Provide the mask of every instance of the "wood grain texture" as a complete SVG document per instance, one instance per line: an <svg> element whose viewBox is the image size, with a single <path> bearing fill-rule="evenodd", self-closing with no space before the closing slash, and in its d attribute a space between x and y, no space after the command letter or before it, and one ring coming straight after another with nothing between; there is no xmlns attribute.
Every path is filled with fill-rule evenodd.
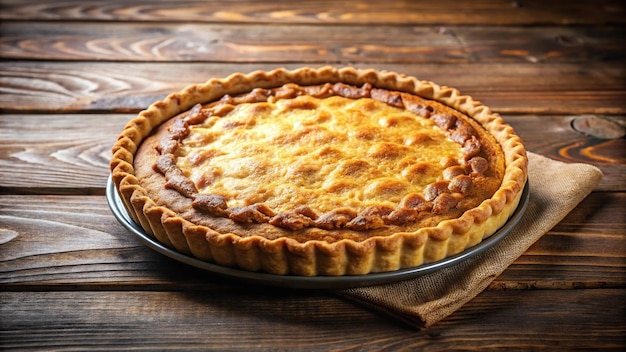
<svg viewBox="0 0 626 352"><path fill-rule="evenodd" d="M490 289L569 289L619 287L626 287L626 238L623 233L626 226L626 193L595 192L590 195L558 224L525 252L521 257L490 285Z"/></svg>
<svg viewBox="0 0 626 352"><path fill-rule="evenodd" d="M376 350L410 351L475 350L623 350L626 346L626 138L604 139L592 137L617 135L596 123L606 119L626 127L626 6L622 0L597 0L357 1L135 0L0 0L0 350L221 350L299 351L318 350L353 351ZM599 186L557 225L532 246L486 289L455 313L426 330L417 331L384 314L339 298L330 291L292 290L255 286L186 266L154 252L129 234L114 218L103 195L112 143L126 122L151 103L192 84L233 73L281 67L322 66L326 64L392 70L457 88L499 112L517 130L530 150L566 162L583 162L597 165L605 175Z"/></svg>
<svg viewBox="0 0 626 352"><path fill-rule="evenodd" d="M599 167L604 175L600 186L596 190L611 191L626 191L626 139L622 138L610 140L604 140L586 136L579 133L572 128L571 123L576 116L542 115L504 115L505 120L512 126L523 140L528 150L558 160L569 163L574 162L590 163ZM622 125L626 125L626 116L611 116Z"/></svg>
<svg viewBox="0 0 626 352"><path fill-rule="evenodd" d="M127 115L73 115L69 116L59 115L1 115L0 120L0 138L2 147L0 151L0 193L8 192L11 187L13 191L28 193L37 188L42 188L37 192L55 194L62 194L68 192L76 194L103 194L109 172L109 163L111 156L111 149L118 135L131 117ZM29 120L31 124L24 124L24 119Z"/></svg>
<svg viewBox="0 0 626 352"><path fill-rule="evenodd" d="M203 1L193 0L175 1L136 0L131 2L115 0L59 1L52 2L44 0L1 0L0 19L8 20L107 21L141 21L250 23L381 24L407 25L424 24L436 25L441 23L486 25L591 24L603 24L626 23L626 10L620 0L609 0L595 1L591 8L586 0L559 0L546 2L541 0L507 1L488 0L465 2L455 0L423 1L403 1L383 2L375 0L346 1L326 0L295 2L288 0L258 1Z"/></svg>
<svg viewBox="0 0 626 352"><path fill-rule="evenodd" d="M204 289L229 283L219 277L175 262L144 246L118 223L109 209L104 196L23 196L5 195L0 197L0 229L16 234L12 239L0 245L0 286L4 290L66 290L70 287L79 290L107 289L119 290L140 289L191 290ZM597 192L592 194L577 206L573 212L525 253L499 278L493 281L491 290L540 288L544 289L587 288L615 288L626 287L626 237L622 234L626 215L626 193L610 193Z"/></svg>
<svg viewBox="0 0 626 352"><path fill-rule="evenodd" d="M320 350L353 350L434 351L457 349L461 343L464 350L541 350L619 349L623 344L625 325L621 318L626 311L623 289L550 291L546 290L484 292L445 320L425 331L414 331L369 311L358 309L350 303L315 293L267 289L253 291L248 288L225 289L219 288L193 292L178 291L174 292L2 292L0 332L4 346L8 348L79 349L133 349L137 346L150 350L170 349L177 350L284 350L297 351ZM553 314L553 301L558 301L570 314ZM34 321L31 314L34 310L38 312L38 319ZM568 340L561 338L563 331L568 331ZM516 319L514 325L509 321L513 315ZM70 301L73 309L65 308ZM611 326L604 330L597 326Z"/></svg>
<svg viewBox="0 0 626 352"><path fill-rule="evenodd" d="M546 62L615 61L624 60L622 47L626 36L626 28L619 26L581 27L557 27L393 26L292 25L172 23L108 23L78 22L74 23L9 21L2 24L2 36L0 40L0 59L123 61L192 62L196 61L217 62L379 62L412 63L435 62L443 63L496 62Z"/></svg>
<svg viewBox="0 0 626 352"><path fill-rule="evenodd" d="M248 73L257 70L270 70L280 67L293 69L304 66L321 67L324 63L252 63L246 64L220 63L114 63L0 61L0 109L7 111L66 112L138 112L170 93L177 92L189 85L203 82L211 78L224 77L236 72ZM434 63L414 64L356 64L355 67L394 71L456 88L482 102L496 112L512 114L626 114L626 67L620 63L605 62L583 64L570 63L552 64L515 63L483 64L479 63L444 65Z"/></svg>

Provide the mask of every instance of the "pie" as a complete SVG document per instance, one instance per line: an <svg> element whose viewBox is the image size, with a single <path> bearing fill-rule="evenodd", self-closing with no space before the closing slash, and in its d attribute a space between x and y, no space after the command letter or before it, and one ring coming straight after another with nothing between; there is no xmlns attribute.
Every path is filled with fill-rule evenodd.
<svg viewBox="0 0 626 352"><path fill-rule="evenodd" d="M191 86L152 105L128 123L114 145L111 166L112 179L124 205L133 220L160 243L186 255L223 266L282 275L358 275L409 268L447 258L481 242L502 227L517 207L527 179L527 157L522 141L502 118L485 106L453 89L392 72L325 67L237 74Z"/></svg>

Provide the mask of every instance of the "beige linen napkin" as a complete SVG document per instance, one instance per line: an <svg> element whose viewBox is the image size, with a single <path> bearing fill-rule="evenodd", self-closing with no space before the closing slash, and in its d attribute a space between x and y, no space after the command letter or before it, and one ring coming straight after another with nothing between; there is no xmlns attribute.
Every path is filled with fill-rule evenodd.
<svg viewBox="0 0 626 352"><path fill-rule="evenodd" d="M556 225L596 187L602 176L601 170L591 165L583 164L568 164L535 154L529 152L529 168L530 200L526 211L517 226L494 246L476 256L435 272L409 280L383 285L341 290L337 294L400 319L406 323L421 328L430 326L451 314L482 291L513 262L544 234Z"/></svg>

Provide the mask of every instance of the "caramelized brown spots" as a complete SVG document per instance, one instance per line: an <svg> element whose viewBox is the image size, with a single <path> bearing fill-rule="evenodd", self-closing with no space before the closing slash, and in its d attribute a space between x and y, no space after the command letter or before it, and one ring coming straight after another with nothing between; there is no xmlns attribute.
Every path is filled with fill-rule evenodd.
<svg viewBox="0 0 626 352"><path fill-rule="evenodd" d="M438 126L442 129L444 130L448 130L453 127L456 121L456 117L452 115L443 113L445 114L436 114L431 116L431 120Z"/></svg>
<svg viewBox="0 0 626 352"><path fill-rule="evenodd" d="M488 169L489 165L487 160L481 157L472 157L468 162L472 170L472 172L480 174L484 174Z"/></svg>
<svg viewBox="0 0 626 352"><path fill-rule="evenodd" d="M225 216L227 213L227 203L225 198L219 195L215 194L196 194L192 202L192 206L197 209L206 211L213 215L218 216Z"/></svg>
<svg viewBox="0 0 626 352"><path fill-rule="evenodd" d="M393 208L386 206L372 206L367 208L356 216L356 217L347 224L346 223L346 227L357 230L362 230L373 229L383 227L385 223L383 218L394 210Z"/></svg>
<svg viewBox="0 0 626 352"><path fill-rule="evenodd" d="M308 227L312 226L314 224L314 220L302 214L291 211L291 212L282 213L277 215L273 217L269 220L269 224L275 226L292 230L297 230Z"/></svg>
<svg viewBox="0 0 626 352"><path fill-rule="evenodd" d="M374 111L378 109L378 106L374 100L366 100L362 101L357 101L357 103L355 103L355 108L357 108L359 112L363 113L364 112L369 112Z"/></svg>
<svg viewBox="0 0 626 352"><path fill-rule="evenodd" d="M304 87L303 87L306 93L306 94L319 98L326 98L331 96L334 95L333 90L333 86L331 83L327 83L323 85L308 86Z"/></svg>
<svg viewBox="0 0 626 352"><path fill-rule="evenodd" d="M443 174L443 178L446 180L450 180L459 175L464 175L465 171L463 167L458 165L454 165L444 169Z"/></svg>
<svg viewBox="0 0 626 352"><path fill-rule="evenodd" d="M454 129L450 131L449 135L450 139L462 145L469 139L473 137L475 132L471 126L461 120L456 120L456 124Z"/></svg>
<svg viewBox="0 0 626 352"><path fill-rule="evenodd" d="M472 186L472 180L470 176L464 175L459 175L450 180L450 183L448 189L452 192L454 192L466 194L471 188Z"/></svg>
<svg viewBox="0 0 626 352"><path fill-rule="evenodd" d="M333 85L333 91L339 95L347 98L356 99L362 98L369 97L370 93L371 85L368 84L362 88L358 88L354 86L341 83L337 83Z"/></svg>
<svg viewBox="0 0 626 352"><path fill-rule="evenodd" d="M426 118L429 118L434 110L431 106L421 103L420 99L416 97L408 95L403 95L403 102L406 109L418 115L420 115Z"/></svg>
<svg viewBox="0 0 626 352"><path fill-rule="evenodd" d="M417 162L416 161L415 157L406 157L394 163L396 165L397 169L404 169L415 164Z"/></svg>
<svg viewBox="0 0 626 352"><path fill-rule="evenodd" d="M378 196L385 195L396 195L400 194L405 190L407 186L405 183L392 179L379 179L369 184L364 190L364 195L369 198L374 198Z"/></svg>
<svg viewBox="0 0 626 352"><path fill-rule="evenodd" d="M337 166L336 170L339 175L357 177L362 174L370 170L372 166L370 163L364 160L356 159L358 160L347 160L342 162Z"/></svg>
<svg viewBox="0 0 626 352"><path fill-rule="evenodd" d="M456 116L448 114L437 114L430 117L430 119L438 126L442 129L447 131L447 130L451 129L454 124L456 121Z"/></svg>
<svg viewBox="0 0 626 352"><path fill-rule="evenodd" d="M212 112L211 115L214 116L222 117L226 115L234 109L234 105L226 103L221 103L212 108Z"/></svg>
<svg viewBox="0 0 626 352"><path fill-rule="evenodd" d="M318 215L314 210L307 206L300 206L293 210L294 213L302 215L314 220L318 219Z"/></svg>
<svg viewBox="0 0 626 352"><path fill-rule="evenodd" d="M317 227L330 230L331 229L341 228L357 216L356 212L350 208L341 208L322 214L315 222Z"/></svg>
<svg viewBox="0 0 626 352"><path fill-rule="evenodd" d="M456 161L452 158L446 156L440 159L440 165L447 168L452 166L457 165L457 161Z"/></svg>
<svg viewBox="0 0 626 352"><path fill-rule="evenodd" d="M383 89L379 89L373 88L370 93L372 98L379 101L383 102L391 106L402 108L404 107L401 95L399 92L394 92Z"/></svg>
<svg viewBox="0 0 626 352"><path fill-rule="evenodd" d="M306 160L301 161L290 165L288 170L288 174L294 176L302 176L306 177L315 175L320 169L320 164L310 162Z"/></svg>
<svg viewBox="0 0 626 352"><path fill-rule="evenodd" d="M219 101L220 103L229 104L235 104L235 99L231 96L227 94L221 97Z"/></svg>
<svg viewBox="0 0 626 352"><path fill-rule="evenodd" d="M166 188L174 189L186 197L191 198L197 191L196 187L190 179L186 177L181 169L174 167L169 168L165 175L167 180L165 184Z"/></svg>
<svg viewBox="0 0 626 352"><path fill-rule="evenodd" d="M368 127L363 127L354 131L350 131L348 136L361 140L373 140L377 137L379 133L377 129L376 128Z"/></svg>
<svg viewBox="0 0 626 352"><path fill-rule="evenodd" d="M404 145L409 146L422 145L434 141L431 137L426 134L422 133L414 133L406 138L404 141Z"/></svg>
<svg viewBox="0 0 626 352"><path fill-rule="evenodd" d="M405 208L414 209L420 211L425 211L430 209L430 206L422 196L418 194L412 193L413 194L406 195L399 204L399 208Z"/></svg>
<svg viewBox="0 0 626 352"><path fill-rule="evenodd" d="M325 157L340 158L342 154L342 151L336 148L329 146L325 146L316 153L319 157Z"/></svg>
<svg viewBox="0 0 626 352"><path fill-rule="evenodd" d="M241 203L246 205L250 205L264 202L271 198L274 193L271 189L260 187L253 191L241 191L238 196Z"/></svg>
<svg viewBox="0 0 626 352"><path fill-rule="evenodd" d="M316 145L322 145L326 144L331 143L340 137L329 131L323 128L309 127L303 131L303 138L307 141Z"/></svg>
<svg viewBox="0 0 626 352"><path fill-rule="evenodd" d="M464 153L464 157L466 160L471 158L479 154L481 149L481 144L479 140L474 136L472 136L472 137L464 142L463 145L462 149Z"/></svg>
<svg viewBox="0 0 626 352"><path fill-rule="evenodd" d="M389 214L394 210L392 207L388 206L380 205L376 205L378 206L372 206L368 207L360 213L360 215L367 216L384 216Z"/></svg>
<svg viewBox="0 0 626 352"><path fill-rule="evenodd" d="M164 154L160 156L157 160L155 165L152 167L155 168L163 174L166 174L169 169L173 167L176 167L175 162L175 157L173 154L169 153L168 154Z"/></svg>
<svg viewBox="0 0 626 352"><path fill-rule="evenodd" d="M216 166L212 166L206 169L201 175L193 180L194 184L199 188L202 189L207 187L214 183L219 177L223 175L223 170Z"/></svg>
<svg viewBox="0 0 626 352"><path fill-rule="evenodd" d="M380 217L374 216L367 217L359 215L355 218L346 224L345 227L350 229L357 230L367 230L379 228L385 226L384 219Z"/></svg>
<svg viewBox="0 0 626 352"><path fill-rule="evenodd" d="M313 124L321 124L328 121L332 118L332 115L327 111L323 110L313 117L313 118L306 122Z"/></svg>
<svg viewBox="0 0 626 352"><path fill-rule="evenodd" d="M185 137L189 134L189 126L187 122L180 118L176 119L175 119L171 126L169 128L169 132L170 138L175 139L181 139Z"/></svg>
<svg viewBox="0 0 626 352"><path fill-rule="evenodd" d="M373 158L378 159L394 159L398 157L405 152L407 147L398 144L386 142L382 142L374 145L368 150L367 155Z"/></svg>
<svg viewBox="0 0 626 352"><path fill-rule="evenodd" d="M385 217L385 220L390 223L397 224L401 225L402 224L413 222L417 220L419 215L418 210L409 208L398 208L391 213Z"/></svg>
<svg viewBox="0 0 626 352"><path fill-rule="evenodd" d="M428 185L424 190L424 197L426 201L431 201L438 197L441 194L449 192L448 188L449 182L447 181L438 181L436 182Z"/></svg>
<svg viewBox="0 0 626 352"><path fill-rule="evenodd" d="M234 98L234 103L254 103L267 101L268 95L270 97L271 91L261 88L254 88L250 93L240 96Z"/></svg>
<svg viewBox="0 0 626 352"><path fill-rule="evenodd" d="M248 110L248 112L252 115L257 115L261 114L266 113L272 110L272 106L268 103L262 102L263 103L258 103L250 106Z"/></svg>
<svg viewBox="0 0 626 352"><path fill-rule="evenodd" d="M166 177L165 188L174 189L186 197L190 198L198 191L193 183L183 172L180 168L176 167L174 154L163 154L157 160L156 165L153 166Z"/></svg>
<svg viewBox="0 0 626 352"><path fill-rule="evenodd" d="M299 95L301 94L301 92L299 88L300 87L294 84L290 83L282 86L275 90L274 95L277 99L289 99L294 98Z"/></svg>
<svg viewBox="0 0 626 352"><path fill-rule="evenodd" d="M449 210L457 205L458 201L452 194L446 193L442 193L434 200L433 205L432 212L435 214L446 214Z"/></svg>
<svg viewBox="0 0 626 352"><path fill-rule="evenodd" d="M421 180L423 175L426 175L431 170L431 166L427 163L417 163L410 166L402 170L402 176L406 178L410 182L417 182Z"/></svg>
<svg viewBox="0 0 626 352"><path fill-rule="evenodd" d="M184 119L187 123L192 124L198 124L204 121L208 116L207 112L203 110L202 111L202 106L200 104L196 104L189 112L185 118Z"/></svg>
<svg viewBox="0 0 626 352"><path fill-rule="evenodd" d="M285 109L299 109L312 110L317 108L318 106L315 102L311 100L306 98L306 96L302 97L301 97L289 100L286 100L284 105Z"/></svg>
<svg viewBox="0 0 626 352"><path fill-rule="evenodd" d="M261 223L268 222L270 218L276 215L272 210L264 204L260 203L252 205L243 207L235 207L231 209L229 216L233 221L244 223Z"/></svg>
<svg viewBox="0 0 626 352"><path fill-rule="evenodd" d="M360 185L356 183L357 182L346 180L339 179L329 184L324 186L324 190L331 193L335 193L337 194L349 191L358 187Z"/></svg>
<svg viewBox="0 0 626 352"><path fill-rule="evenodd" d="M156 149L159 153L164 154L172 154L178 149L179 143L175 140L167 138L162 138L159 142L156 147Z"/></svg>
<svg viewBox="0 0 626 352"><path fill-rule="evenodd" d="M477 206L477 202L475 199L471 198L467 198L463 197L464 198L459 198L458 201L457 205L455 207L463 211L473 208Z"/></svg>

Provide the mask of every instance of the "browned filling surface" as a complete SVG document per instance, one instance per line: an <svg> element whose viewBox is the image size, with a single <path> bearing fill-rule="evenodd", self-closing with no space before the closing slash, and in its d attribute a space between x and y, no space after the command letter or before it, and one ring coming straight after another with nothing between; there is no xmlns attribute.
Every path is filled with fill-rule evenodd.
<svg viewBox="0 0 626 352"><path fill-rule="evenodd" d="M423 226L433 226L442 220L456 217L491 197L501 183L504 170L502 151L493 138L472 119L444 105L409 94L373 88L369 86L357 87L341 84L304 87L291 84L273 89L258 89L240 96L226 96L219 101L196 106L189 111L171 119L143 143L136 156L135 165L140 182L151 192L151 197L191 221L209 226L219 231L242 235L259 234L271 238L287 235L301 240L323 238L331 242L343 238L359 239L388 232L411 231Z"/></svg>

